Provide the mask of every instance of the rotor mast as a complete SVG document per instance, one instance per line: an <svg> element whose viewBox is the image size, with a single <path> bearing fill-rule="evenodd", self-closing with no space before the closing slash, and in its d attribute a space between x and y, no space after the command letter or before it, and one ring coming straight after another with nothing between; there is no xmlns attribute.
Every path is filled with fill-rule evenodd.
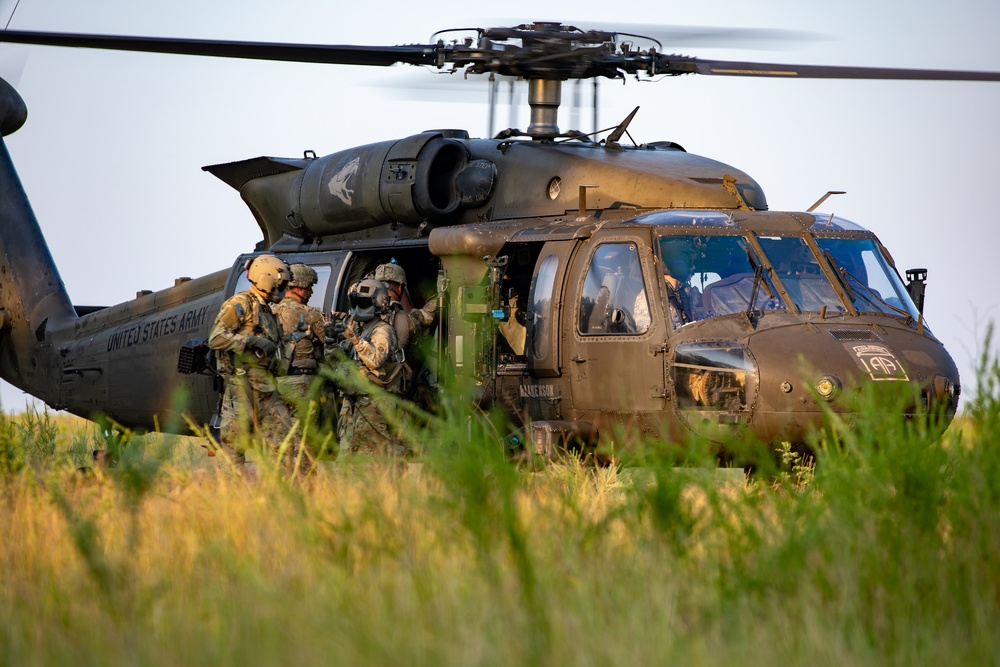
<svg viewBox="0 0 1000 667"><path fill-rule="evenodd" d="M558 136L560 132L558 126L558 111L561 101L561 95L562 81L546 79L529 79L528 84L528 102L530 109L530 119L527 134L534 138Z"/></svg>

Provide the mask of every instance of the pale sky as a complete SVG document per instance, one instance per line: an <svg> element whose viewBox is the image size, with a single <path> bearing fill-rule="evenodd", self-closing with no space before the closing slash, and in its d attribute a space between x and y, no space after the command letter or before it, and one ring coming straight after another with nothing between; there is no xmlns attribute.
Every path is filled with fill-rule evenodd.
<svg viewBox="0 0 1000 667"><path fill-rule="evenodd" d="M486 107L476 96L415 102L392 88L434 83L435 75L415 67L356 68L0 45L0 73L19 89L29 108L27 125L6 140L73 303L108 306L133 298L137 290L166 288L179 276L196 277L228 266L261 238L258 227L236 192L200 167L264 155L295 157L310 149L319 155L441 127L467 128L474 137L486 135ZM959 364L966 399L975 391L974 366L987 322L997 319L1000 301L992 281L1000 239L994 211L1000 165L1000 83L776 80L689 76L647 83L602 81L600 125L613 125L638 104L642 108L628 129L636 141L674 140L691 152L717 159L750 173L765 190L771 210L804 210L828 190L847 190L821 207L873 230L891 252L901 273L912 266L929 268L925 319ZM990 0L936 2L848 0L824 5L786 0L659 3L618 12L625 5L591 0L540 3L514 0L491 6L434 1L343 4L320 0L88 0L20 0L10 25L14 29L335 44L425 44L436 30L455 27L510 25L529 21L772 28L821 34L827 39L783 42L778 51L727 49L687 44L663 50L704 57L795 63L1000 70L1000 3ZM3 408L20 409L27 397L6 384L0 390ZM559 126L569 130L569 114L563 110ZM6 18L14 3L0 0ZM517 125L527 126L526 108Z"/></svg>

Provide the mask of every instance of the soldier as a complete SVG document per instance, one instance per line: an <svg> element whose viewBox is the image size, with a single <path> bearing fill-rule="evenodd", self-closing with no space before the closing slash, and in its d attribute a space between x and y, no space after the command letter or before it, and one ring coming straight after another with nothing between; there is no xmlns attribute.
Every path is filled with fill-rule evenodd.
<svg viewBox="0 0 1000 667"><path fill-rule="evenodd" d="M285 297L273 310L283 329L285 349L288 365L279 381L280 393L292 404L293 410L297 410L302 404L315 396L311 395L312 385L324 355L325 321L321 311L311 306L307 305L318 278L315 270L305 264L297 263L290 266L291 278Z"/></svg>
<svg viewBox="0 0 1000 667"><path fill-rule="evenodd" d="M406 350L419 332L434 323L438 303L433 299L419 309L414 307L408 293L407 286L407 279L405 271L400 265L394 262L378 265L373 273L374 279L384 282L392 303L392 308L395 314L390 322L396 330L400 348Z"/></svg>
<svg viewBox="0 0 1000 667"><path fill-rule="evenodd" d="M348 295L351 311L344 335L347 355L376 390L369 391L348 382L341 411L338 431L341 455L354 453L392 457L405 455L409 448L395 437L384 416L396 409L389 395L399 395L402 390L404 371L395 330L388 320L392 315L389 294L381 280L365 279L351 286Z"/></svg>
<svg viewBox="0 0 1000 667"><path fill-rule="evenodd" d="M247 262L247 275L252 287L229 298L222 306L209 336L209 346L217 352L217 369L225 383L220 412L221 419L220 430L221 448L241 473L244 468L248 436L255 433L261 435L272 448L278 448L291 428L291 416L286 405L278 396L274 379L281 357L282 329L269 304L281 302L291 275L285 262L273 255L261 255Z"/></svg>
<svg viewBox="0 0 1000 667"><path fill-rule="evenodd" d="M318 378L320 365L324 358L325 320L321 311L307 304L318 280L317 272L306 264L296 263L289 266L292 277L284 299L273 309L283 329L284 350L287 364L278 380L278 389L281 396L289 405L294 416L299 418L304 436L319 435L317 409L323 407L322 395L323 383ZM310 415L310 401L316 401L309 425L303 421Z"/></svg>
<svg viewBox="0 0 1000 667"><path fill-rule="evenodd" d="M377 266L373 274L374 278L384 283L392 301L392 316L389 320L396 332L406 365L403 392L408 399L424 410L433 411L436 380L434 376L434 364L427 359L426 355L429 351L418 341L419 334L432 326L437 316L438 298L433 298L420 308L415 308L411 302L407 288L407 278L404 269L394 261Z"/></svg>
<svg viewBox="0 0 1000 667"><path fill-rule="evenodd" d="M672 327L676 329L692 321L692 317L696 311L694 304L699 294L696 289L683 283L666 271L663 275L668 295L667 308ZM651 319L649 306L644 288L636 296L634 302L634 317L636 333L644 333L651 324Z"/></svg>

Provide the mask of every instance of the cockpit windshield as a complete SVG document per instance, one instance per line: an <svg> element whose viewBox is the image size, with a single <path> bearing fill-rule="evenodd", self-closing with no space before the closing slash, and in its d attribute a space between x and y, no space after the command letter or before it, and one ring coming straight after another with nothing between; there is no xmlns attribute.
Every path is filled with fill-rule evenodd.
<svg viewBox="0 0 1000 667"><path fill-rule="evenodd" d="M875 312L918 319L919 313L897 273L889 263L873 239L849 239L817 238L818 247L827 255L834 268L844 279L849 288L848 293L856 309L860 312Z"/></svg>
<svg viewBox="0 0 1000 667"><path fill-rule="evenodd" d="M904 285L874 240L869 238L816 238L819 257L800 235L754 236L705 234L660 236L659 245L668 296L669 317L674 328L707 318L748 311L846 312L848 307L837 292L846 293L857 312L872 312L916 319L919 315ZM835 274L839 283L839 290L829 280ZM753 249L758 243L763 257Z"/></svg>
<svg viewBox="0 0 1000 667"><path fill-rule="evenodd" d="M828 312L845 312L846 308L821 268L819 262L801 237L766 237L762 236L758 238L760 245L793 303L800 312L820 312L825 307Z"/></svg>
<svg viewBox="0 0 1000 667"><path fill-rule="evenodd" d="M663 262L664 277L667 287L669 317L674 328L702 319L751 310L785 310L786 306L745 238L740 236L698 235L694 236L664 236L660 238L660 255Z"/></svg>

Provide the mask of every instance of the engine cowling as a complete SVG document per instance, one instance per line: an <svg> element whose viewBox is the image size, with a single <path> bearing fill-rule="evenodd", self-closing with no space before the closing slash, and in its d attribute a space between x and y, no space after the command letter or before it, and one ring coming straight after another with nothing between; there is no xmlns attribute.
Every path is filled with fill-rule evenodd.
<svg viewBox="0 0 1000 667"><path fill-rule="evenodd" d="M238 190L257 218L268 246L286 233L295 236L323 236L347 233L391 223L415 226L425 221L444 225L455 219L462 209L482 205L488 198L497 171L492 164L482 160L472 160L461 142L468 135L451 131L431 131L394 141L371 144L317 158L292 160L263 157L205 168Z"/></svg>

